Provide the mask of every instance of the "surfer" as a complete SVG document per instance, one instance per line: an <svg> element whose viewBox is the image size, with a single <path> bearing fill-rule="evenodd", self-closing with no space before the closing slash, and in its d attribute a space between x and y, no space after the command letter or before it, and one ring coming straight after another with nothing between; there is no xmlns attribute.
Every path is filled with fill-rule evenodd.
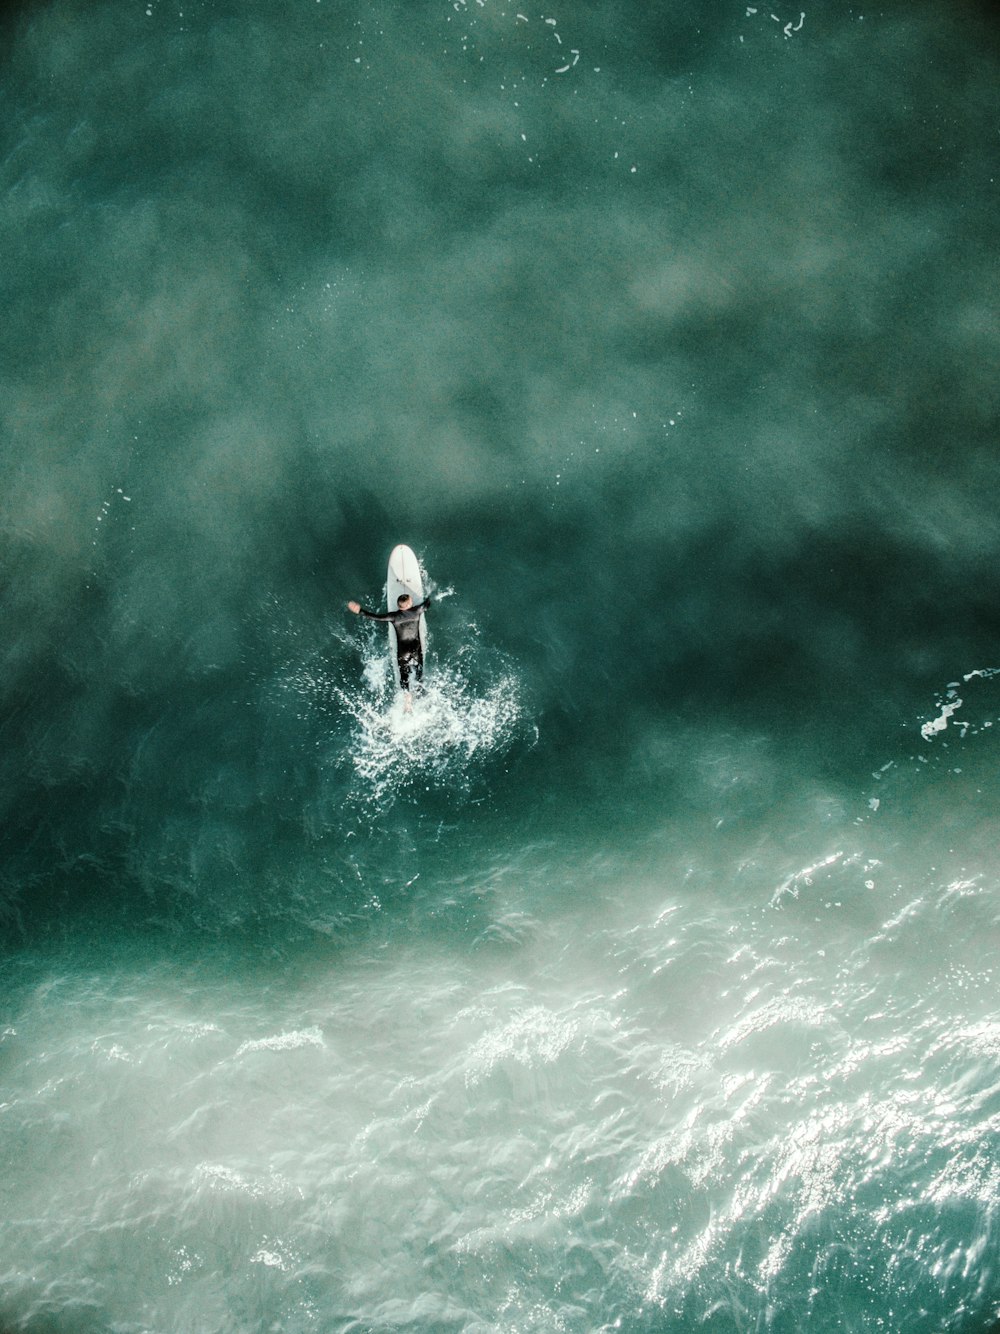
<svg viewBox="0 0 1000 1334"><path fill-rule="evenodd" d="M348 601L348 609L355 614L360 614L377 621L392 623L396 633L397 664L401 689L409 696L411 674L416 684L422 681L423 657L420 636L420 618L430 605L430 597L415 605L410 594L401 594L397 601L397 611L373 612L363 607L356 601Z"/></svg>

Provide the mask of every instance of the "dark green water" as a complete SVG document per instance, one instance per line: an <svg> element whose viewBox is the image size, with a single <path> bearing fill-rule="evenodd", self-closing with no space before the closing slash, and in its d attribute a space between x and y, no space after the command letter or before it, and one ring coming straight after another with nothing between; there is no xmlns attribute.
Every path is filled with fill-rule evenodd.
<svg viewBox="0 0 1000 1334"><path fill-rule="evenodd" d="M811 6L599 3L550 13L491 0L55 3L10 7L0 21L0 586L4 632L0 695L0 1326L33 1334L91 1331L840 1331L984 1334L1000 1319L996 837L1000 564L998 558L997 98L1000 28L985 5ZM392 703L381 633L344 612L347 598L380 601L388 551L401 540L418 551L434 596L427 693L409 720Z"/></svg>

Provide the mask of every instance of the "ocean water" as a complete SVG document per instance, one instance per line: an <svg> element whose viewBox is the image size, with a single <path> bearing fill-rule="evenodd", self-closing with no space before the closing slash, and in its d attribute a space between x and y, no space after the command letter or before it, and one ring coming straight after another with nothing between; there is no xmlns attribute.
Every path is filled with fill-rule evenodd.
<svg viewBox="0 0 1000 1334"><path fill-rule="evenodd" d="M4 1334L502 1334L993 1333L1000 1327L1000 783L998 89L1000 26L985 4L810 2L805 9L699 0L530 7L501 0L39 0L0 17L0 470L0 1331ZM426 688L407 715L389 674L383 629L347 614L348 598L379 604L394 543L415 548L433 596Z"/></svg>

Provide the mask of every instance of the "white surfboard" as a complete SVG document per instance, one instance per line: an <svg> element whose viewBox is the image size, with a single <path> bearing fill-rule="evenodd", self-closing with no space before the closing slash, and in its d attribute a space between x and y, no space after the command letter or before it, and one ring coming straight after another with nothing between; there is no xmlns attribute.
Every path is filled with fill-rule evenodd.
<svg viewBox="0 0 1000 1334"><path fill-rule="evenodd" d="M399 596L409 592L415 604L424 600L422 575L416 555L408 546L400 544L393 549L389 557L386 588L386 605L389 610L396 610ZM393 672L396 671L396 630L390 623L388 628L390 661ZM421 615L419 623L419 634L422 652L426 653L426 617Z"/></svg>

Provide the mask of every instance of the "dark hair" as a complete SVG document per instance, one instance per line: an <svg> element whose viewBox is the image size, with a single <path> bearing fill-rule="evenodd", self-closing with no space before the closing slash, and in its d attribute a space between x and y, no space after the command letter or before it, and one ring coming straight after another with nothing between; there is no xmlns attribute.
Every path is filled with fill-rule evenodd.
<svg viewBox="0 0 1000 1334"><path fill-rule="evenodd" d="M399 595L397 599L397 606L399 606L405 601L411 599L412 595L407 592Z"/></svg>

